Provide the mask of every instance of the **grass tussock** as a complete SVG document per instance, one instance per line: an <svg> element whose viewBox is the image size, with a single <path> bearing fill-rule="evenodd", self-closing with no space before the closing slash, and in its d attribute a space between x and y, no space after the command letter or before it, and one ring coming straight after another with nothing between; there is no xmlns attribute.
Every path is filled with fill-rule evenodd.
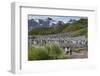
<svg viewBox="0 0 100 76"><path fill-rule="evenodd" d="M60 48L61 47L57 44L47 44L43 46L37 46L33 45L33 46L28 48L28 60L45 60L58 59L62 59L66 58L65 53L64 55L64 50Z"/></svg>

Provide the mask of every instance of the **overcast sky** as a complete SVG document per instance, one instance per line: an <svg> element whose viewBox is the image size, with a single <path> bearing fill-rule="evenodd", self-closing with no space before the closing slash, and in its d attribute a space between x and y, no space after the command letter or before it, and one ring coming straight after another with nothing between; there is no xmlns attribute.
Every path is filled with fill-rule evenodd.
<svg viewBox="0 0 100 76"><path fill-rule="evenodd" d="M65 23L69 21L71 19L79 20L81 17L77 16L44 16L38 15L40 16L36 15L38 16L34 15L30 15L28 16L28 20L31 19L35 19L36 20L41 19L45 20L49 17L56 21L63 21Z"/></svg>

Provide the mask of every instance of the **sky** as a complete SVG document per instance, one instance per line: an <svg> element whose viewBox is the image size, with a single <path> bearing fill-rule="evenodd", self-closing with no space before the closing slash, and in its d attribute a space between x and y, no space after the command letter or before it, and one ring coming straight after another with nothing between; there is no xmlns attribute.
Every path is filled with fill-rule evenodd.
<svg viewBox="0 0 100 76"><path fill-rule="evenodd" d="M45 20L49 17L56 21L64 21L62 22L66 23L71 19L79 20L81 17L77 16L48 16L36 15L29 15L28 18L28 20L32 19L39 20L37 19L41 19Z"/></svg>

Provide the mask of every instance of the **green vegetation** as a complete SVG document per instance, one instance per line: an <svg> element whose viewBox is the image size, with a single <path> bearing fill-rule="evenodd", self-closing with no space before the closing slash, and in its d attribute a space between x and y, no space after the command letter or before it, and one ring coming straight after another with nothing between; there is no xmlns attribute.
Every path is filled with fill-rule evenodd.
<svg viewBox="0 0 100 76"><path fill-rule="evenodd" d="M43 60L48 59L48 53L46 49L47 48L42 47L38 47L34 46L33 47L29 47L28 52L28 59L31 60Z"/></svg>
<svg viewBox="0 0 100 76"><path fill-rule="evenodd" d="M55 44L46 44L43 46L37 46L33 45L33 46L28 48L28 60L31 60L29 61L34 60L44 60L57 59L62 59L67 58L64 53L63 49L60 48L59 45Z"/></svg>
<svg viewBox="0 0 100 76"><path fill-rule="evenodd" d="M48 56L49 54L50 59L59 59L64 57L64 53L63 48L62 50L58 44L46 44L45 47L48 51Z"/></svg>
<svg viewBox="0 0 100 76"><path fill-rule="evenodd" d="M72 33L72 36L80 36L84 35L87 36L87 32L88 20L83 18L80 19L76 21L71 22L73 23L66 23L62 24L60 23L54 27L44 27L32 29L28 34L31 35L46 35L50 34L63 33L68 32Z"/></svg>
<svg viewBox="0 0 100 76"><path fill-rule="evenodd" d="M78 30L82 28L80 23L76 23L78 24L74 24L70 25L62 30L64 31L62 32L70 32Z"/></svg>
<svg viewBox="0 0 100 76"><path fill-rule="evenodd" d="M82 29L72 32L72 36L80 36L85 35L87 38L87 28L82 28Z"/></svg>
<svg viewBox="0 0 100 76"><path fill-rule="evenodd" d="M79 53L83 50L87 50L84 48L76 48L75 47L74 52Z"/></svg>

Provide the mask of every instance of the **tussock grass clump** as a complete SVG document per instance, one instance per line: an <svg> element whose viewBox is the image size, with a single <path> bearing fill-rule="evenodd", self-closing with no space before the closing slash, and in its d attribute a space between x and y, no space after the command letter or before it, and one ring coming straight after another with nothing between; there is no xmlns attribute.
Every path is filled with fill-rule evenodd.
<svg viewBox="0 0 100 76"><path fill-rule="evenodd" d="M48 54L51 60L52 59L59 59L63 57L64 55L64 53L63 48L62 50L58 44L47 44L46 46L45 44L45 48L48 50Z"/></svg>
<svg viewBox="0 0 100 76"><path fill-rule="evenodd" d="M62 50L58 44L52 44L54 43L50 44L47 44L43 46L33 46L28 48L28 60L44 60L57 59L61 59L65 58L65 55L63 49Z"/></svg>
<svg viewBox="0 0 100 76"><path fill-rule="evenodd" d="M76 48L75 47L74 52L79 53L83 50L85 49L83 48Z"/></svg>
<svg viewBox="0 0 100 76"><path fill-rule="evenodd" d="M31 47L28 49L28 59L31 60L44 60L50 58L48 57L48 53L47 49L41 46L39 47L33 47L35 46Z"/></svg>

